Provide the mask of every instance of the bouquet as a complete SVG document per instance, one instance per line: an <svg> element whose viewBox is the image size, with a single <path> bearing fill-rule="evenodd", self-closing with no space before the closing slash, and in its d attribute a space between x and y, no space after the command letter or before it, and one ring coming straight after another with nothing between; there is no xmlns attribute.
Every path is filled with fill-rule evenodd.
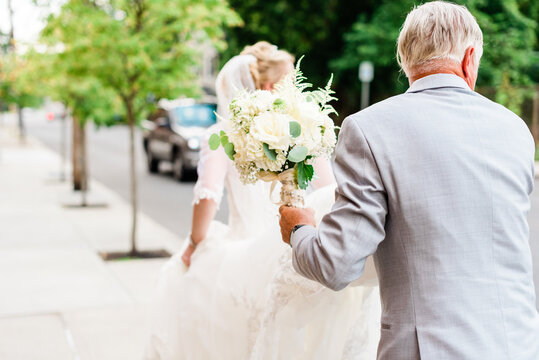
<svg viewBox="0 0 539 360"><path fill-rule="evenodd" d="M274 91L257 90L253 92L241 91L230 103L230 118L227 122L227 130L210 136L209 145L212 150L216 150L219 146L223 146L225 152L234 163L243 184L250 184L260 180L273 182L270 197L278 180L282 183L280 204L299 207L303 207L303 192L315 175L313 165L314 160L319 157L330 157L336 144L335 126L329 115L336 112L329 102L336 99L331 88L332 76L324 88L308 91L312 85L305 82L305 78L300 70L301 58L294 71L277 84Z"/></svg>

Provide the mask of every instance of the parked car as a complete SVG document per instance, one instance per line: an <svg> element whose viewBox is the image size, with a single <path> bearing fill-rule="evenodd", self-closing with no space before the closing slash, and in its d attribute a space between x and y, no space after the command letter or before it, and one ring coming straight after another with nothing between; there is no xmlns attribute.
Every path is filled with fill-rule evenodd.
<svg viewBox="0 0 539 360"><path fill-rule="evenodd" d="M199 158L200 144L207 128L216 123L216 106L215 102L207 103L199 103L184 100L167 102L163 105L147 120L143 121L143 144L147 158L147 165L149 173L158 173L160 162L164 161L172 163L173 177L180 181L185 180L186 174L195 170L197 166Z"/></svg>

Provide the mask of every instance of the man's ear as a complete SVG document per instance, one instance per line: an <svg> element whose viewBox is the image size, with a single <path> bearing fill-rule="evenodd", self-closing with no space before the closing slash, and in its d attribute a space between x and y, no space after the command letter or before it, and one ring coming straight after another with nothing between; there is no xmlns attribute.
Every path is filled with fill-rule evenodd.
<svg viewBox="0 0 539 360"><path fill-rule="evenodd" d="M477 77L477 68L475 62L475 50L473 46L471 46L466 49L464 57L461 64L464 77L464 79L472 90L474 90Z"/></svg>

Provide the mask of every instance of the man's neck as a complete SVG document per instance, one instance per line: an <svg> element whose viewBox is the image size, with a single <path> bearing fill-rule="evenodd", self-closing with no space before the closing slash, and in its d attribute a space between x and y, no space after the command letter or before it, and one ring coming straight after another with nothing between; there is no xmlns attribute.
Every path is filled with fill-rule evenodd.
<svg viewBox="0 0 539 360"><path fill-rule="evenodd" d="M430 75L439 74L452 74L460 77L464 79L465 81L465 77L463 72L461 68L455 67L445 67L443 68L439 68L435 70L424 72L415 73L409 77L409 81L410 85L417 80Z"/></svg>

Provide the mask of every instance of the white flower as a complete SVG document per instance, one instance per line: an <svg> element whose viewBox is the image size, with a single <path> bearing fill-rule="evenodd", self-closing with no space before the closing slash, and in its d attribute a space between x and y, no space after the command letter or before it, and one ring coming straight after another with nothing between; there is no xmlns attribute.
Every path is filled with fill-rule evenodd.
<svg viewBox="0 0 539 360"><path fill-rule="evenodd" d="M251 127L251 132L254 138L258 140L262 143L268 144L271 149L282 150L287 150L291 143L291 137L289 133L290 126L289 123L292 120L289 115L269 112L265 112L257 116L253 119L253 123Z"/></svg>
<svg viewBox="0 0 539 360"><path fill-rule="evenodd" d="M258 140L254 139L252 135L241 130L236 132L229 134L229 139L234 145L235 153L235 161L244 162L254 161L264 156L264 153L262 145Z"/></svg>
<svg viewBox="0 0 539 360"><path fill-rule="evenodd" d="M315 102L310 102L304 101L306 102L299 102L297 105L297 114L298 120L302 126L304 125L309 127L322 126L324 123L324 116L321 111L319 106Z"/></svg>
<svg viewBox="0 0 539 360"><path fill-rule="evenodd" d="M280 172L287 160L284 151L277 150L276 160L271 160L265 156L262 157L256 160L255 163L258 168L265 171Z"/></svg>
<svg viewBox="0 0 539 360"><path fill-rule="evenodd" d="M273 104L276 98L274 94L269 91L265 90L258 90L253 93L252 102L253 106L256 110L257 114L267 111L271 110L273 108Z"/></svg>
<svg viewBox="0 0 539 360"><path fill-rule="evenodd" d="M322 137L322 127L324 123L324 116L321 112L319 107L315 103L309 102L298 102L293 113L296 120L301 126L301 133L299 137L295 139L295 143L298 145L307 147L309 155L314 155L318 152L317 150L321 147Z"/></svg>
<svg viewBox="0 0 539 360"><path fill-rule="evenodd" d="M320 104L314 101L307 101L308 98L313 98L312 93L304 92L307 86L301 83L300 75L292 74L276 85L274 92L259 90L253 92L247 91L238 92L229 106L230 116L226 133L235 150L234 163L242 182L251 183L258 181L256 174L260 171L268 171L279 173L287 169L286 165L288 151L291 147L298 146L306 147L308 151L306 163L311 164L318 156L329 156L333 150L336 142L335 129L333 122L327 114L326 101L321 100ZM301 131L298 137L294 138L290 135L290 125L292 121L299 123ZM318 89L318 94L327 95L327 99L331 100L330 93L327 89ZM275 158L264 151L265 143L274 154ZM319 95L316 99L323 99Z"/></svg>
<svg viewBox="0 0 539 360"><path fill-rule="evenodd" d="M325 115L324 123L323 125L324 129L324 133L322 137L322 145L331 153L336 144L336 140L337 140L335 133L335 128L334 124L332 120L329 116Z"/></svg>

